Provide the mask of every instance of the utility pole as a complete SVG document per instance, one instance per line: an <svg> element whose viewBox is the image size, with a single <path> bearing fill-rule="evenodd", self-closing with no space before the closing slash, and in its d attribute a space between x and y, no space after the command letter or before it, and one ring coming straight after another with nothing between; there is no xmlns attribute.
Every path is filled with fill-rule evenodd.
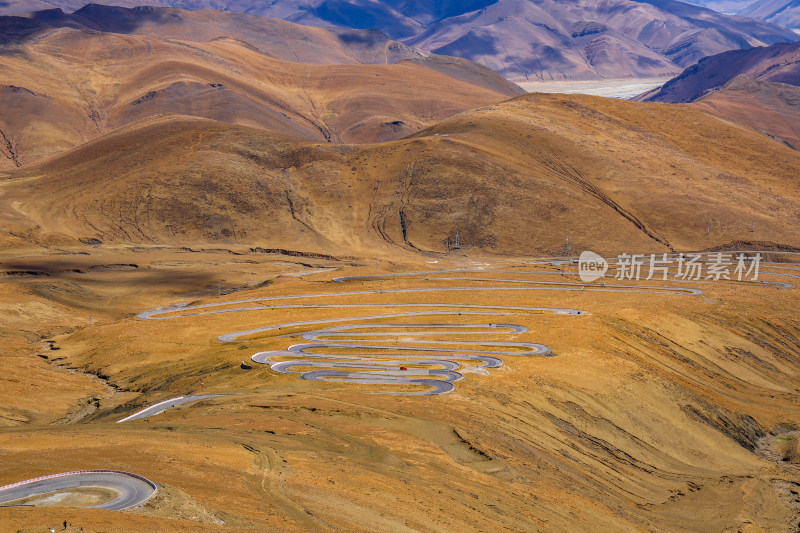
<svg viewBox="0 0 800 533"><path fill-rule="evenodd" d="M93 327L93 314L90 314L90 327Z"/></svg>
<svg viewBox="0 0 800 533"><path fill-rule="evenodd" d="M754 231L755 225L754 220L752 223L750 232L753 233Z"/></svg>
<svg viewBox="0 0 800 533"><path fill-rule="evenodd" d="M218 297L221 296L221 281L218 281Z"/></svg>

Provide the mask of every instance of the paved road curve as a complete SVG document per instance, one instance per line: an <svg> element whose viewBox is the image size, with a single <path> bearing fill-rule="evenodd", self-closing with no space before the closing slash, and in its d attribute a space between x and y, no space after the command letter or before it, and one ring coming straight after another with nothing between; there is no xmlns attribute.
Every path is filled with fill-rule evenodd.
<svg viewBox="0 0 800 533"><path fill-rule="evenodd" d="M172 407L208 398L211 398L221 396L220 394L207 394L203 395L191 395L183 396L163 401L141 410L116 422L121 423L150 417L160 413Z"/></svg>
<svg viewBox="0 0 800 533"><path fill-rule="evenodd" d="M142 503L149 499L156 491L156 484L138 475L120 471L100 470L87 471L70 472L37 478L5 486L0 488L0 507L5 503L32 496L43 495L60 490L82 487L99 487L112 490L120 493L118 497L109 502L91 507L112 510L122 510Z"/></svg>

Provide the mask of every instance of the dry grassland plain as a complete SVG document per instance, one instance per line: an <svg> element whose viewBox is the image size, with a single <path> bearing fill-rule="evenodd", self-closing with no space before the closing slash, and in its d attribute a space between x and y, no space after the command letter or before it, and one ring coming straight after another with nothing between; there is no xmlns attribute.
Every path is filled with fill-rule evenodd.
<svg viewBox="0 0 800 533"><path fill-rule="evenodd" d="M88 531L229 531L327 529L366 530L568 530L576 527L609 530L782 530L797 522L798 339L797 292L770 284L647 282L641 292L610 291L619 281L583 287L572 266L532 264L517 259L457 257L430 259L337 260L232 252L100 246L62 257L32 254L24 260L28 272L5 275L1 286L9 320L4 323L3 428L0 438L4 467L0 484L61 471L108 468L137 472L160 484L157 496L130 512L44 507L0 509L1 523L26 532L64 518ZM548 358L504 353L502 368L465 370L454 391L440 396L379 395L372 392L415 392L421 387L312 381L271 371L267 365L244 371L239 364L260 351L285 349L307 331L355 323L352 339L386 321L400 324L476 324L499 323L524 325L529 331L512 336L482 331L479 341L541 343L553 349ZM143 420L115 423L145 406L177 396L213 393L222 395L180 406ZM211 305L210 311L262 306L256 309L193 316L198 310L171 312L169 320L142 320L134 314L170 304ZM370 340L392 347L423 346L432 339L458 343L445 333L426 338L400 330ZM220 343L219 334L295 322L315 322L248 335L239 342ZM434 270L473 271L332 281L336 277ZM500 308L574 308L585 313L574 315ZM476 308L452 315L456 305L496 307L480 311ZM426 315L360 319L423 310ZM764 270L785 273L796 267L785 263ZM249 304L224 303L259 298L273 299ZM786 281L785 276L764 275L764 280ZM674 287L703 288L700 295ZM30 324L47 326L30 332Z"/></svg>

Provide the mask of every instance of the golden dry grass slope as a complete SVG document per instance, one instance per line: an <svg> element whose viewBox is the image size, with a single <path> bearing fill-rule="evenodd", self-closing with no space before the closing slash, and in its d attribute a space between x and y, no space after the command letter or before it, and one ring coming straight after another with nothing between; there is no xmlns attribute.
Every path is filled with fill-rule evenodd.
<svg viewBox="0 0 800 533"><path fill-rule="evenodd" d="M230 26L200 19L191 28L202 27L208 33L196 32L195 42L155 36L108 33L81 29L40 27L27 19L7 17L6 34L14 24L34 24L31 33L0 46L0 168L11 168L38 161L137 121L166 113L202 117L233 124L259 128L301 138L333 142L369 142L399 138L464 110L509 98L523 91L492 72L464 60L411 53L400 64L366 65L380 52L381 63L390 62L392 43L386 40L361 47L347 45L344 37L322 29L304 29L294 24L255 17L278 44L262 39L261 48L227 36ZM284 57L296 48L293 61L306 61L312 56L331 65L299 64L270 56ZM371 37L369 32L353 32L352 39ZM244 25L238 33L250 37L248 33ZM161 33L173 31L169 25Z"/></svg>
<svg viewBox="0 0 800 533"><path fill-rule="evenodd" d="M525 255L562 253L567 233L574 249L595 249L603 253L619 253L630 248L645 251L705 249L736 241L767 241L800 246L798 152L760 133L690 107L622 101L584 96L528 95L456 116L408 138L378 144L356 145L304 142L246 127L181 116L161 116L124 128L41 164L6 173L0 186L4 229L18 238L38 243L92 239L146 243L224 243L310 251L338 256L393 253L399 250L433 252L446 251L445 241L459 233L462 243L482 252Z"/></svg>

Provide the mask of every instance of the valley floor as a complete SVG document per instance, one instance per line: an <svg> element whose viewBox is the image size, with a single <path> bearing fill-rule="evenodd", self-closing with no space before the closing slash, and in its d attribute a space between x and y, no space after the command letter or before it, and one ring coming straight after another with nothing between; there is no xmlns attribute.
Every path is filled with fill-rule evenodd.
<svg viewBox="0 0 800 533"><path fill-rule="evenodd" d="M528 92L575 94L584 94L614 98L629 99L662 85L671 78L644 78L642 79L615 79L584 81L553 81L531 82L518 82L518 85Z"/></svg>

